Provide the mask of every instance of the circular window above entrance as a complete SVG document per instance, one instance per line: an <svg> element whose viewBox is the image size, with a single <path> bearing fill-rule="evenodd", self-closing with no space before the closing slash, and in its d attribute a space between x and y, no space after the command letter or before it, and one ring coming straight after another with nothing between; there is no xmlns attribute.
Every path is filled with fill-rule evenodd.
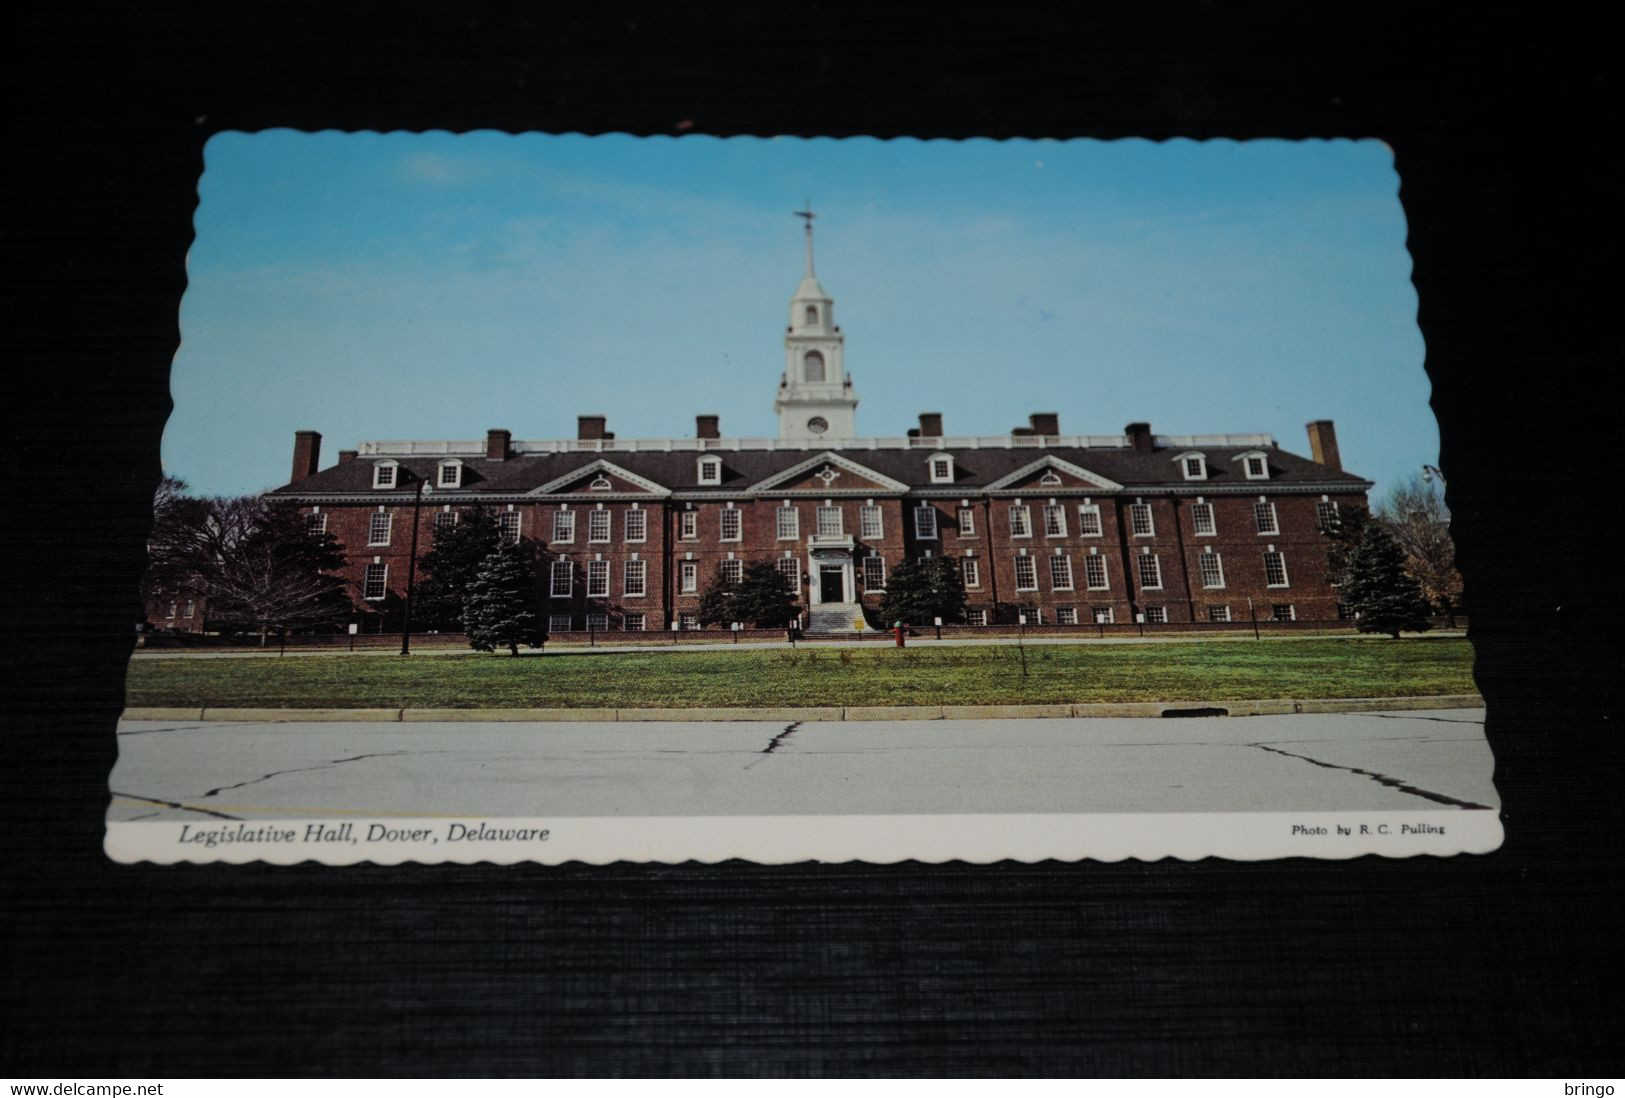
<svg viewBox="0 0 1625 1098"><path fill-rule="evenodd" d="M827 431L829 426L827 420L820 416L815 416L810 419L807 424L808 429L815 434L821 434Z"/></svg>

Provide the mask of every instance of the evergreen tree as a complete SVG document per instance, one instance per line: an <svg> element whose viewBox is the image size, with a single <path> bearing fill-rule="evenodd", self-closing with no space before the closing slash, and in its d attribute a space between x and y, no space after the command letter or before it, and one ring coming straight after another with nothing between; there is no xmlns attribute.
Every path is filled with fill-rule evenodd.
<svg viewBox="0 0 1625 1098"><path fill-rule="evenodd" d="M1358 627L1361 632L1387 633L1397 639L1401 630L1421 632L1428 629L1430 607L1415 579L1406 571L1404 552L1392 536L1380 523L1372 522L1367 525L1358 544L1349 557L1340 590L1344 600L1358 616Z"/></svg>
<svg viewBox="0 0 1625 1098"><path fill-rule="evenodd" d="M735 592L733 610L734 620L765 628L781 628L799 613L799 604L790 589L788 580L773 561L760 561L745 566L740 584Z"/></svg>
<svg viewBox="0 0 1625 1098"><path fill-rule="evenodd" d="M729 625L735 621L744 620L736 616L736 607L741 585L730 580L720 564L715 574L701 594L697 614L700 625Z"/></svg>
<svg viewBox="0 0 1625 1098"><path fill-rule="evenodd" d="M414 601L414 621L423 628L433 630L456 630L462 627L468 592L486 560L503 542L499 521L493 512L482 506L462 513L454 525L434 527L432 548L420 558L419 567L424 577L418 586Z"/></svg>
<svg viewBox="0 0 1625 1098"><path fill-rule="evenodd" d="M487 556L468 589L463 624L471 647L481 651L492 651L498 646L506 646L515 657L521 642L535 648L542 636L541 619L537 609L537 585L526 555L520 546L502 544Z"/></svg>
<svg viewBox="0 0 1625 1098"><path fill-rule="evenodd" d="M964 621L965 593L962 570L957 559L948 556L919 559L906 559L894 568L887 581L886 593L880 605L883 626L889 628L896 620L914 626L931 625L939 615L946 624Z"/></svg>

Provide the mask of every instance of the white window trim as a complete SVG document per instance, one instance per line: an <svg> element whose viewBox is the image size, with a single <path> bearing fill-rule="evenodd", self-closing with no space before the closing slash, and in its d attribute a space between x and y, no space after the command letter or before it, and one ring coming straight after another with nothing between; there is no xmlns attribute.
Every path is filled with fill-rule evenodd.
<svg viewBox="0 0 1625 1098"><path fill-rule="evenodd" d="M374 490L384 490L393 489L400 484L399 463L390 459L374 463L372 486ZM385 469L390 470L390 479L388 484L382 482L383 473Z"/></svg>
<svg viewBox="0 0 1625 1098"><path fill-rule="evenodd" d="M694 561L680 561L678 571L679 593L692 593L698 591L698 563Z"/></svg>
<svg viewBox="0 0 1625 1098"><path fill-rule="evenodd" d="M785 541L796 541L800 539L799 510L793 506L781 506L775 512L775 522L776 540ZM785 532L787 524L790 532ZM784 520L788 516L788 525Z"/></svg>
<svg viewBox="0 0 1625 1098"><path fill-rule="evenodd" d="M1156 537L1154 511L1151 505L1137 499L1134 503L1130 504L1129 521L1130 534L1134 537ZM1140 508L1144 508L1147 530L1143 532L1136 531L1134 519L1135 511Z"/></svg>
<svg viewBox="0 0 1625 1098"><path fill-rule="evenodd" d="M600 544L612 542L613 527L612 513L603 508L598 508L588 512L588 544ZM602 531L602 536L597 536L594 530L595 524L600 524L598 516L603 516L601 521Z"/></svg>
<svg viewBox="0 0 1625 1098"><path fill-rule="evenodd" d="M1280 527L1278 511L1274 502L1266 499L1260 499L1255 503L1254 514L1254 523L1257 536L1280 536ZM1270 529L1260 529L1258 519L1258 506L1267 507L1270 518Z"/></svg>
<svg viewBox="0 0 1625 1098"><path fill-rule="evenodd" d="M1044 518L1046 529L1045 538L1063 538L1068 537L1067 511L1066 506L1058 503L1045 504L1041 512ZM1052 513L1059 516L1059 531L1052 533L1049 529L1049 518Z"/></svg>
<svg viewBox="0 0 1625 1098"><path fill-rule="evenodd" d="M1216 553L1205 553L1199 555L1199 565L1198 570L1199 576L1202 580L1202 586L1204 590L1219 590L1227 588L1225 580L1221 555ZM1200 564L1201 560L1211 560L1218 571L1218 582L1210 585L1202 573Z"/></svg>
<svg viewBox="0 0 1625 1098"><path fill-rule="evenodd" d="M575 515L573 511L562 509L554 513L552 532L552 543L575 543L576 527ZM559 531L561 522L565 523L568 528L568 536L561 536Z"/></svg>
<svg viewBox="0 0 1625 1098"><path fill-rule="evenodd" d="M380 511L369 515L369 529L367 546L372 547L383 547L391 545L393 528L393 514ZM379 518L384 519L384 527L381 540L374 534L374 525Z"/></svg>
<svg viewBox="0 0 1625 1098"><path fill-rule="evenodd" d="M1079 537L1104 537L1103 522L1099 505L1090 503L1078 505L1079 519ZM1083 518L1084 514L1092 514L1094 518L1094 530L1088 530Z"/></svg>
<svg viewBox="0 0 1625 1098"><path fill-rule="evenodd" d="M1203 481L1208 479L1208 470L1205 455L1201 453L1188 452L1180 455L1175 459L1185 481ZM1198 471L1194 474L1189 471L1188 463L1193 460L1198 464Z"/></svg>
<svg viewBox="0 0 1625 1098"><path fill-rule="evenodd" d="M1051 558L1050 571L1053 591L1063 591L1070 592L1075 590L1075 576L1071 564L1071 558L1063 554L1053 554ZM1068 583L1064 586L1054 584L1055 574L1055 566L1054 561L1064 561Z"/></svg>
<svg viewBox="0 0 1625 1098"><path fill-rule="evenodd" d="M719 510L718 540L722 542L733 543L742 541L743 524L741 511L735 507L729 506ZM726 533L727 521L726 517L731 514L735 516L733 523L735 531L731 537Z"/></svg>
<svg viewBox="0 0 1625 1098"><path fill-rule="evenodd" d="M964 585L967 589L981 589L979 561L972 557L965 557L961 562Z"/></svg>
<svg viewBox="0 0 1625 1098"><path fill-rule="evenodd" d="M1136 578L1140 580L1140 590L1145 591L1154 590L1159 591L1164 589L1163 582L1163 577L1160 565L1160 554L1144 553L1137 557L1136 572ZM1137 563L1147 560L1151 561L1157 582L1153 584L1148 584L1144 582L1143 564Z"/></svg>
<svg viewBox="0 0 1625 1098"><path fill-rule="evenodd" d="M646 543L648 534L648 512L635 506L624 513L623 522L623 539L626 543L637 544ZM634 515L640 516L642 531L639 536L632 536L630 530L632 523L630 518Z"/></svg>
<svg viewBox="0 0 1625 1098"><path fill-rule="evenodd" d="M1032 532L1033 528L1030 504L1012 504L1009 511L1011 532L1010 537L1014 539L1029 539L1033 536ZM1018 511L1024 515L1025 533L1015 533L1016 517Z"/></svg>
<svg viewBox="0 0 1625 1098"><path fill-rule="evenodd" d="M860 510L860 536L865 539L879 539L884 537L884 512L881 506L871 503L865 503ZM872 517L874 521L872 533L869 528L868 521Z"/></svg>
<svg viewBox="0 0 1625 1098"><path fill-rule="evenodd" d="M1030 556L1019 556L1013 559L1013 573L1015 580L1015 591L1020 592L1034 592L1039 590L1037 568L1035 563L1038 558ZM1028 562L1031 573L1031 585L1023 586L1022 581L1020 563L1024 561Z"/></svg>
<svg viewBox="0 0 1625 1098"><path fill-rule="evenodd" d="M1085 562L1085 570L1086 590L1093 591L1111 591L1109 580L1109 566L1105 557L1090 553L1090 559L1099 561L1102 584L1096 585L1090 582L1088 562Z"/></svg>
<svg viewBox="0 0 1625 1098"><path fill-rule="evenodd" d="M933 484L950 484L954 482L956 470L954 457L949 454L938 452L932 454L927 460L927 466L929 482ZM947 467L946 475L939 475L937 466L939 462L946 462Z"/></svg>
<svg viewBox="0 0 1625 1098"><path fill-rule="evenodd" d="M637 598L646 597L648 588L647 579L647 562L640 559L623 561L623 598ZM637 577L639 590L633 591L631 581L634 575Z"/></svg>
<svg viewBox="0 0 1625 1098"><path fill-rule="evenodd" d="M679 540L688 541L698 540L698 511L687 510L679 513Z"/></svg>
<svg viewBox="0 0 1625 1098"><path fill-rule="evenodd" d="M609 562L601 559L597 559L587 562L586 577L586 598L608 598L611 586ZM596 581L601 578L601 584Z"/></svg>
<svg viewBox="0 0 1625 1098"><path fill-rule="evenodd" d="M1236 456L1235 460L1240 461L1244 478L1248 480L1269 480L1268 455L1261 451L1249 451ZM1260 463L1262 471L1256 474L1251 469L1252 459L1257 459Z"/></svg>
<svg viewBox="0 0 1625 1098"><path fill-rule="evenodd" d="M363 575L363 601L380 601L387 597L388 591L388 572L389 566L387 562L374 561L365 567ZM375 596L366 594L368 579L373 568L381 568L381 593Z"/></svg>
<svg viewBox="0 0 1625 1098"><path fill-rule="evenodd" d="M700 485L711 486L720 485L722 481L722 463L720 458L712 457L701 457L697 463L697 478Z"/></svg>
<svg viewBox="0 0 1625 1098"><path fill-rule="evenodd" d="M1216 510L1211 502L1199 498L1191 504L1192 526L1193 536L1202 537L1217 537ZM1206 530L1199 529L1197 517L1198 508L1204 508L1207 514L1210 528Z"/></svg>
<svg viewBox="0 0 1625 1098"><path fill-rule="evenodd" d="M574 576L574 570L573 563L567 560L552 561L549 574L549 598L573 598ZM558 583L561 567L563 568L565 581L564 590L560 592Z"/></svg>
<svg viewBox="0 0 1625 1098"><path fill-rule="evenodd" d="M1274 546L1269 546L1264 553L1265 566L1266 589L1285 589L1290 587L1290 576L1284 553L1276 550ZM1277 556L1279 560L1282 578L1282 583L1268 583L1268 567L1267 558L1272 555Z"/></svg>
<svg viewBox="0 0 1625 1098"><path fill-rule="evenodd" d="M877 555L862 558L862 578L865 590L871 592L886 591L887 571L884 558ZM870 580L870 567L872 561L879 572L879 584L872 584Z"/></svg>
<svg viewBox="0 0 1625 1098"><path fill-rule="evenodd" d="M929 504L920 504L913 507L915 540L938 540L938 521L936 509ZM926 533L922 528L922 523L929 515L930 530Z"/></svg>
<svg viewBox="0 0 1625 1098"><path fill-rule="evenodd" d="M519 544L523 536L523 514L516 511L508 511L499 515L499 528L503 537L509 539L509 544ZM508 521L511 515L512 521L512 532L508 531Z"/></svg>
<svg viewBox="0 0 1625 1098"><path fill-rule="evenodd" d="M831 503L825 503L817 507L815 514L815 532L816 536L833 537L845 536L844 515L840 507ZM829 532L824 531L824 518L830 514L834 514L836 530Z"/></svg>
<svg viewBox="0 0 1625 1098"><path fill-rule="evenodd" d="M453 458L444 460L438 463L435 485L440 488L460 488L463 468L462 460ZM446 475L449 470L452 474L451 480L447 480Z"/></svg>
<svg viewBox="0 0 1625 1098"><path fill-rule="evenodd" d="M956 509L955 519L957 536L963 539L971 539L977 537L975 506L961 506Z"/></svg>

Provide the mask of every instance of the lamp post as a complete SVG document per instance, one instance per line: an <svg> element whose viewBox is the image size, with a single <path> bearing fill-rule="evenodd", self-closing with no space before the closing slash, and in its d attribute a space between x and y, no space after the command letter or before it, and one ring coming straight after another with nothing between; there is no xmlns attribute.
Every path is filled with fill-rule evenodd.
<svg viewBox="0 0 1625 1098"><path fill-rule="evenodd" d="M424 477L414 475L415 483L408 568L408 579L403 614L402 637L400 655L405 656L410 655L411 618L413 598L415 589L415 571L418 548L419 524L422 500L424 495L431 492Z"/></svg>

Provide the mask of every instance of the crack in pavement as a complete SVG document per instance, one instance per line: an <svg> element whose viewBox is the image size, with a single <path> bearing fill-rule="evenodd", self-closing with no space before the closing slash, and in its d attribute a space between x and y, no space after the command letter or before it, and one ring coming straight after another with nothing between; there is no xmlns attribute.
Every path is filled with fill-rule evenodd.
<svg viewBox="0 0 1625 1098"><path fill-rule="evenodd" d="M228 820L238 820L243 818L198 807L160 799L129 794L113 790L109 790L112 796L125 798L175 809L194 812L213 817Z"/></svg>
<svg viewBox="0 0 1625 1098"><path fill-rule="evenodd" d="M1345 771L1370 778L1385 786L1438 803L1465 809L1489 810L1490 806L1462 800L1416 787L1395 778L1359 768L1328 763L1306 756L1284 751L1264 743L1255 743L1248 746L1307 762L1318 767Z"/></svg>
<svg viewBox="0 0 1625 1098"><path fill-rule="evenodd" d="M1365 715L1386 719L1409 720L1427 720L1445 723L1462 723L1481 726L1485 723L1482 719L1478 720L1455 718L1445 718L1433 716L1422 716L1409 712L1405 713L1369 713Z"/></svg>
<svg viewBox="0 0 1625 1098"><path fill-rule="evenodd" d="M803 722L797 721L791 723L771 739L766 747L758 755L765 756L774 753L790 735L800 728ZM759 764L763 759L759 757L743 768L747 770Z"/></svg>
<svg viewBox="0 0 1625 1098"><path fill-rule="evenodd" d="M116 736L135 736L170 731L207 729L210 725L202 723L192 723L194 724L171 725L155 728L133 729L121 729L116 732Z"/></svg>
<svg viewBox="0 0 1625 1098"><path fill-rule="evenodd" d="M392 751L394 752L371 753L335 760L316 766L296 768L271 772L254 779L213 789L202 795L203 799L213 797L223 792L255 784L286 774L329 769L340 764L376 757L390 757L406 755L412 753L407 751Z"/></svg>

